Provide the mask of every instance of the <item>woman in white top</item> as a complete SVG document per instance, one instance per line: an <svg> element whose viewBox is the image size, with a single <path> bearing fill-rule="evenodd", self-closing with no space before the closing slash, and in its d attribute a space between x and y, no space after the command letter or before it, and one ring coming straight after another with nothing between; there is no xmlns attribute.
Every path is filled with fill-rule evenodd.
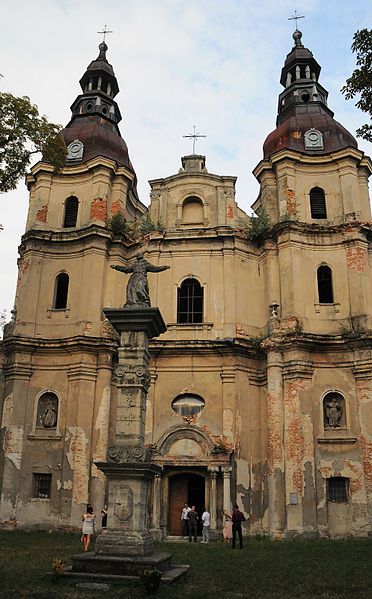
<svg viewBox="0 0 372 599"><path fill-rule="evenodd" d="M84 552L88 551L91 540L91 538L94 533L94 525L95 517L92 506L88 504L86 513L82 517L83 524L82 529L82 540L84 547Z"/></svg>

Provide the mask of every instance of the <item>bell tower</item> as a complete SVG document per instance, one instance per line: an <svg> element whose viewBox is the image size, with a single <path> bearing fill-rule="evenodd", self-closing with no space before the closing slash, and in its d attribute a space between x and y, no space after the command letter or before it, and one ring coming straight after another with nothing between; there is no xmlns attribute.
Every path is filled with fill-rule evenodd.
<svg viewBox="0 0 372 599"><path fill-rule="evenodd" d="M119 130L120 110L115 100L119 87L112 67L106 57L107 43L101 42L97 59L91 62L80 81L82 92L71 105L71 120L61 132L67 147L66 164L60 172L55 172L53 166L42 160L33 167L27 181L30 197L26 231L21 241L15 317L5 332L4 346L6 355L3 423L4 447L1 518L25 523L37 520L42 523L78 524L88 501L99 507L105 500L104 476L94 466L95 461L105 459L108 435L112 371L112 356L116 353L115 337L102 312L103 306L120 305L123 299L109 272L110 257L119 254L125 262L128 239L111 231L110 220L119 211L129 220L139 217L147 210L138 198L135 172L129 158L128 148Z"/></svg>

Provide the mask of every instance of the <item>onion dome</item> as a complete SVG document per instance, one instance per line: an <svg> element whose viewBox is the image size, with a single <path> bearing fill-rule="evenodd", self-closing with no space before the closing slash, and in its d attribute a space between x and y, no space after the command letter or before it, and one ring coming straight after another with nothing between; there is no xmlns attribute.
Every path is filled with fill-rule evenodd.
<svg viewBox="0 0 372 599"><path fill-rule="evenodd" d="M293 35L295 45L287 56L281 74L280 82L285 89L279 96L277 123L277 127L265 140L263 148L265 158L282 149L288 149L312 155L329 153L348 147L357 148L357 143L354 137L340 124L333 118L334 114L327 106L328 93L318 81L321 69L310 50L304 47L301 41L302 33L296 29Z"/></svg>
<svg viewBox="0 0 372 599"><path fill-rule="evenodd" d="M66 165L85 162L98 156L106 157L113 160L120 166L125 166L134 171L133 167L130 161L127 146L124 140L121 136L118 124L121 120L120 110L114 99L119 91L119 87L111 64L107 61L106 54L108 47L106 43L99 43L99 56L91 62L80 81L82 92L76 99L71 107L72 115L71 120L61 133L68 149Z"/></svg>

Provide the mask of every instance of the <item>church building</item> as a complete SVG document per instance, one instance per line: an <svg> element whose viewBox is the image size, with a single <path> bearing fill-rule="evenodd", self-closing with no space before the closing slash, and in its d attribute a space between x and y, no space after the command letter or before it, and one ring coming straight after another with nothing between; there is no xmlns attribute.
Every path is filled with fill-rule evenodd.
<svg viewBox="0 0 372 599"><path fill-rule="evenodd" d="M367 302L372 296L372 232L368 185L372 165L350 133L335 120L319 77L321 68L296 29L293 46L282 67L276 129L264 140L263 157L253 172L261 188L252 207L257 216L251 219L239 208L235 193L236 177L210 173L205 156L193 154L182 157L179 173L150 181L152 199L148 208L138 198L135 171L119 129L121 113L115 100L119 87L104 43L80 80L81 92L71 106L71 120L62 132L68 150L65 167L56 173L52 165L40 160L28 174L29 212L19 251L19 272L13 316L0 343L1 450L0 457L0 523L54 527L79 526L88 502L98 513L107 500L106 479L95 463L105 461L112 437L117 394L116 377L118 338L102 309L122 307L128 276L109 267L113 265L131 266L140 252L154 265L171 267L158 275L148 273L151 303L160 309L168 331L150 342L151 378L147 399L145 434L153 462L162 468L154 477L148 500L148 524L155 539L181 535L181 511L185 501L211 513L211 535L219 536L225 515L236 501L246 516L244 535L266 534L272 538L366 536L372 533L372 305Z"/></svg>

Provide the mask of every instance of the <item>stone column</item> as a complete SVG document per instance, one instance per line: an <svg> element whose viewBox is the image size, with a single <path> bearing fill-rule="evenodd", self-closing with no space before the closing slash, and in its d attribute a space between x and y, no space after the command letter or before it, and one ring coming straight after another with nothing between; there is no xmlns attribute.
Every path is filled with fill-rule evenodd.
<svg viewBox="0 0 372 599"><path fill-rule="evenodd" d="M148 365L150 358L148 347L150 339L165 331L166 327L158 309L133 306L120 309L105 309L103 312L120 335L120 346L118 352L118 364L115 370L117 386L117 398L114 435L108 449L108 461L95 464L105 473L108 480L108 528L97 537L96 554L123 556L147 556L153 552L153 539L148 530L148 510L149 488L154 475L160 473L160 467L151 464L144 445L145 431L146 399L150 378Z"/></svg>
<svg viewBox="0 0 372 599"><path fill-rule="evenodd" d="M217 495L216 480L218 471L218 467L214 466L210 466L208 470L210 474L210 504L209 508L210 514L210 530L216 530L217 522L217 515L216 511L217 501Z"/></svg>
<svg viewBox="0 0 372 599"><path fill-rule="evenodd" d="M160 540L162 536L160 525L161 494L161 482L162 478L160 472L159 474L155 474L153 482L152 508L152 516L151 529L150 531L153 538Z"/></svg>
<svg viewBox="0 0 372 599"><path fill-rule="evenodd" d="M221 468L223 476L223 508L224 512L231 514L231 487L230 487L232 467L230 466L224 466Z"/></svg>

